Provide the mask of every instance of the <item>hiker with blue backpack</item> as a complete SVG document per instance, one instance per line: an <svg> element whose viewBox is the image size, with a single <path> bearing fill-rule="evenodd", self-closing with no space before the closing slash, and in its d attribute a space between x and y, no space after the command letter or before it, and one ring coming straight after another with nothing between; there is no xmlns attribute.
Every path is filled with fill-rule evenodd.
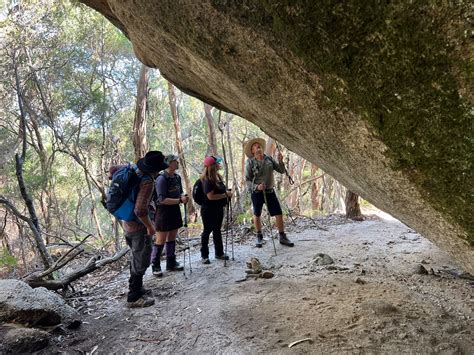
<svg viewBox="0 0 474 355"><path fill-rule="evenodd" d="M158 177L155 182L156 199L155 200L156 209L155 214L155 228L157 232L155 236L155 240L151 257L152 271L154 276L161 277L163 274L161 269L160 258L164 248L166 249L166 271L183 271L183 267L176 260L175 250L176 248L176 238L179 228L183 226L180 205L181 203L186 204L188 201L188 196L184 195L180 176L176 172L179 168L179 157L175 155L171 154L165 157L165 162L168 166Z"/></svg>
<svg viewBox="0 0 474 355"><path fill-rule="evenodd" d="M294 243L289 240L284 230L284 224L281 207L277 196L274 189L274 170L282 174L286 172L282 154L279 152L277 161L264 153L266 143L264 139L258 138L249 140L245 145L244 152L248 158L246 163L245 176L248 189L251 194L251 199L253 207L253 219L257 234L257 238L255 246L259 248L263 247L263 240L261 216L263 205L266 205L270 216L275 216L276 224L279 234L279 242L283 245L293 247Z"/></svg>
<svg viewBox="0 0 474 355"><path fill-rule="evenodd" d="M154 180L162 169L168 168L163 155L160 151L149 151L144 158L139 159L138 163L111 167L109 171L112 182L107 194L106 208L116 217L124 221L123 226L126 233L125 238L127 244L131 250L129 289L127 296L127 305L131 308L152 306L155 299L147 297L152 293L143 287L143 277L150 264L150 258L152 250L152 239L156 232L153 223L150 218L150 205L154 188Z"/></svg>
<svg viewBox="0 0 474 355"><path fill-rule="evenodd" d="M221 230L224 216L224 208L232 197L233 193L229 190L227 190L222 177L218 172L221 167L222 161L221 157L207 156L204 160L204 168L203 172L193 188L193 196L196 202L201 205L201 214L203 225L203 231L201 235L201 256L203 264L210 264L209 255L209 237L212 232L214 242L215 258L221 260L229 260L229 258L224 252L222 236Z"/></svg>

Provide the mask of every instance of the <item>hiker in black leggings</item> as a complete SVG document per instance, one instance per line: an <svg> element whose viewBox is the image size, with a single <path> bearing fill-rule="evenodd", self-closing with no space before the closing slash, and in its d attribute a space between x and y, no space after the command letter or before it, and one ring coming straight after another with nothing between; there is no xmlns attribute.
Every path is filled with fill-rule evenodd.
<svg viewBox="0 0 474 355"><path fill-rule="evenodd" d="M226 187L221 176L218 172L221 166L222 159L211 156L207 156L204 161L205 168L201 177L205 197L201 209L201 215L204 227L201 237L201 255L203 264L210 264L208 243L211 232L213 235L215 254L215 259L226 260L230 258L224 253L221 230L224 214L224 207L232 195L232 191L226 191Z"/></svg>

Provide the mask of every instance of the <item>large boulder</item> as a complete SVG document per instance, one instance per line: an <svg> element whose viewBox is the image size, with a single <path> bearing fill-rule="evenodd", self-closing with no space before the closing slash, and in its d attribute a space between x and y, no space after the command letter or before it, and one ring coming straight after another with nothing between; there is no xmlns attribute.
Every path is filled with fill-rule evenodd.
<svg viewBox="0 0 474 355"><path fill-rule="evenodd" d="M67 304L59 295L44 288L38 288L34 289L25 283L18 280L9 279L5 280L0 280L0 322L10 322L23 324L31 326L51 326L61 324L68 328L77 328L80 324L80 317L78 312Z"/></svg>
<svg viewBox="0 0 474 355"><path fill-rule="evenodd" d="M418 231L449 252L470 272L474 271L473 117L473 77L472 8L469 1L443 2L395 2L371 3L330 1L209 0L183 1L81 0L102 13L129 37L140 60L149 66L159 68L163 75L184 91L218 107L240 115L261 127L265 132L308 160L317 164L353 191Z"/></svg>

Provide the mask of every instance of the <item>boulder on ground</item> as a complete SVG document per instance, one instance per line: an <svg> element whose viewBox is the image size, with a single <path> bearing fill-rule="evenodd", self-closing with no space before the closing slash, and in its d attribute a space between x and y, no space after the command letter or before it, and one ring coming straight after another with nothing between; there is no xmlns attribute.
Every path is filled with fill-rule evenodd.
<svg viewBox="0 0 474 355"><path fill-rule="evenodd" d="M44 288L38 288L34 289L22 281L11 279L6 280L0 280L0 322L9 322L25 324L33 326L47 326L56 325L61 323L68 328L72 329L78 327L81 323L79 313L68 305L65 302L59 295Z"/></svg>
<svg viewBox="0 0 474 355"><path fill-rule="evenodd" d="M315 265L320 266L329 265L334 263L333 259L328 255L323 253L318 253L313 259L312 264Z"/></svg>

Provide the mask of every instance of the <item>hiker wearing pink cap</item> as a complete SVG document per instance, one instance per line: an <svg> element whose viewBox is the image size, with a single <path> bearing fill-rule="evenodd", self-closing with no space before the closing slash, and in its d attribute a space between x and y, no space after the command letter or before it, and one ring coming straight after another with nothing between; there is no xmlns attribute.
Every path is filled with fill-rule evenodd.
<svg viewBox="0 0 474 355"><path fill-rule="evenodd" d="M215 259L228 260L229 258L224 252L221 230L224 214L224 207L232 196L232 191L227 191L222 176L217 172L221 168L222 158L211 156L207 156L204 160L204 170L200 178L202 182L204 197L201 207L201 215L204 227L201 237L201 255L203 264L210 264L208 243L211 232L213 236L215 254Z"/></svg>

